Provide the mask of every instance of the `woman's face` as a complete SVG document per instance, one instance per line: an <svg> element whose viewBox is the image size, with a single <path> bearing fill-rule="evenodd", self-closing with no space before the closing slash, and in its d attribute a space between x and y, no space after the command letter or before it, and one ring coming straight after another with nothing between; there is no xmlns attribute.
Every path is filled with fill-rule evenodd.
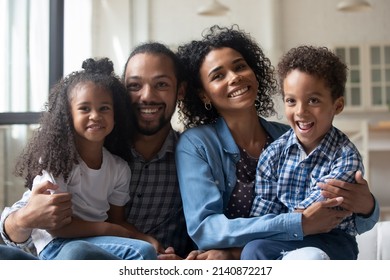
<svg viewBox="0 0 390 280"><path fill-rule="evenodd" d="M204 103L211 103L222 116L227 113L231 113L235 111L241 111L250 108L254 108L254 103L256 99L258 88L258 83L254 73L240 53L231 48L226 47L213 50L206 55L205 59L200 68L200 75L203 86L203 90L200 97Z"/></svg>

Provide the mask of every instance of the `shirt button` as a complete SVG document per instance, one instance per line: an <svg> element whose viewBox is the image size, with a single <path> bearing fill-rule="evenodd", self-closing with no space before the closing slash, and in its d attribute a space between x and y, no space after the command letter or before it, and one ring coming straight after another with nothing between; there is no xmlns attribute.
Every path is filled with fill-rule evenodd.
<svg viewBox="0 0 390 280"><path fill-rule="evenodd" d="M295 233L294 232L293 237L297 238L298 236L299 235Z"/></svg>
<svg viewBox="0 0 390 280"><path fill-rule="evenodd" d="M139 193L137 195L138 198L142 197L142 195L143 194Z"/></svg>

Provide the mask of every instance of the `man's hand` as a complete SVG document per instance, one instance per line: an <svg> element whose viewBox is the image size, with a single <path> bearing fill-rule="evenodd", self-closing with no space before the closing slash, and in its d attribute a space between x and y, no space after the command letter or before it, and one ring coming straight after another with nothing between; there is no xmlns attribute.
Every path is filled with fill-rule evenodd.
<svg viewBox="0 0 390 280"><path fill-rule="evenodd" d="M57 229L71 222L72 209L71 194L67 193L50 194L49 190L56 190L58 187L49 182L45 182L38 185L32 190L31 195L26 205L22 208L10 214L5 221L5 231L12 241L19 243L26 241L29 237L31 235L32 229L36 228L48 230Z"/></svg>
<svg viewBox="0 0 390 280"><path fill-rule="evenodd" d="M19 221L20 226L27 228L35 228L51 230L52 229L57 229L71 222L72 211L71 194L67 193L50 194L49 190L55 190L59 187L48 181L39 185L38 185L33 189L28 202L25 207L19 210L23 212L23 215L20 215L21 219Z"/></svg>
<svg viewBox="0 0 390 280"><path fill-rule="evenodd" d="M345 209L354 213L365 215L370 215L374 209L375 205L374 199L369 189L367 181L362 177L362 173L358 170L355 175L356 184L349 183L338 180L332 179L327 180L326 183L319 183L318 185L322 190L321 194L327 198L343 197L344 199L343 203L340 206Z"/></svg>
<svg viewBox="0 0 390 280"><path fill-rule="evenodd" d="M346 217L352 214L350 211L346 211L331 209L336 206L340 206L343 202L343 198L337 197L338 198L329 199L325 201L320 201L314 203L302 212L302 226L304 235L308 235L328 232L334 228Z"/></svg>

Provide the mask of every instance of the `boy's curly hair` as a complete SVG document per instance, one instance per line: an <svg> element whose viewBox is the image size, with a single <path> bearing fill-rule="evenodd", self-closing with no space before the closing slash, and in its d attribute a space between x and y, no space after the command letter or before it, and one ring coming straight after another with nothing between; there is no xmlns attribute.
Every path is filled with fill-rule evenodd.
<svg viewBox="0 0 390 280"><path fill-rule="evenodd" d="M276 114L273 101L272 96L277 93L277 84L274 75L274 69L270 61L264 54L261 48L250 35L242 30L235 24L230 27L221 27L214 24L203 36L202 40L194 40L179 47L177 53L181 61L185 71L187 84L186 93L183 99L179 104L179 115L186 128L194 127L203 124L213 123L220 116L214 107L210 111L206 110L202 101L199 95L203 87L200 77L200 68L206 56L213 50L228 47L233 49L240 53L253 71L259 84L257 97L260 104L256 108L259 116L267 117Z"/></svg>
<svg viewBox="0 0 390 280"><path fill-rule="evenodd" d="M333 101L344 95L348 69L344 62L342 62L340 58L326 47L318 47L307 45L303 45L291 49L283 56L278 65L277 70L279 81L282 91L282 95L284 95L283 82L286 77L291 71L296 69L300 71L324 80L325 84L330 89Z"/></svg>
<svg viewBox="0 0 390 280"><path fill-rule="evenodd" d="M18 158L15 168L15 175L20 176L26 179L25 186L31 189L34 177L41 174L43 169L51 173L56 177L62 175L65 181L66 181L74 165L79 163L79 156L74 142L75 133L70 108L70 96L74 88L78 85L90 82L111 92L113 100L115 125L112 131L106 138L104 144L108 151L121 157L127 161L130 159L129 144L131 127L130 100L125 88L120 80L114 73L113 63L107 58L104 58L96 60L91 58L84 61L82 65L83 70L73 72L61 80L51 89L48 101L45 105L45 109L40 120L39 128L35 130L27 145Z"/></svg>

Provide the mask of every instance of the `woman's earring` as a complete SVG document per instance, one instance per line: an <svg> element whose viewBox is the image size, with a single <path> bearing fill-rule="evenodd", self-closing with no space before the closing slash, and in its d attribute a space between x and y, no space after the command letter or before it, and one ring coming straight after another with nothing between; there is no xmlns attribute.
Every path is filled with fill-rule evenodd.
<svg viewBox="0 0 390 280"><path fill-rule="evenodd" d="M204 103L204 106L207 111L210 111L212 109L212 105L209 101L208 103Z"/></svg>
<svg viewBox="0 0 390 280"><path fill-rule="evenodd" d="M261 97L257 96L255 102L254 102L256 109L259 109L261 105L260 98Z"/></svg>

